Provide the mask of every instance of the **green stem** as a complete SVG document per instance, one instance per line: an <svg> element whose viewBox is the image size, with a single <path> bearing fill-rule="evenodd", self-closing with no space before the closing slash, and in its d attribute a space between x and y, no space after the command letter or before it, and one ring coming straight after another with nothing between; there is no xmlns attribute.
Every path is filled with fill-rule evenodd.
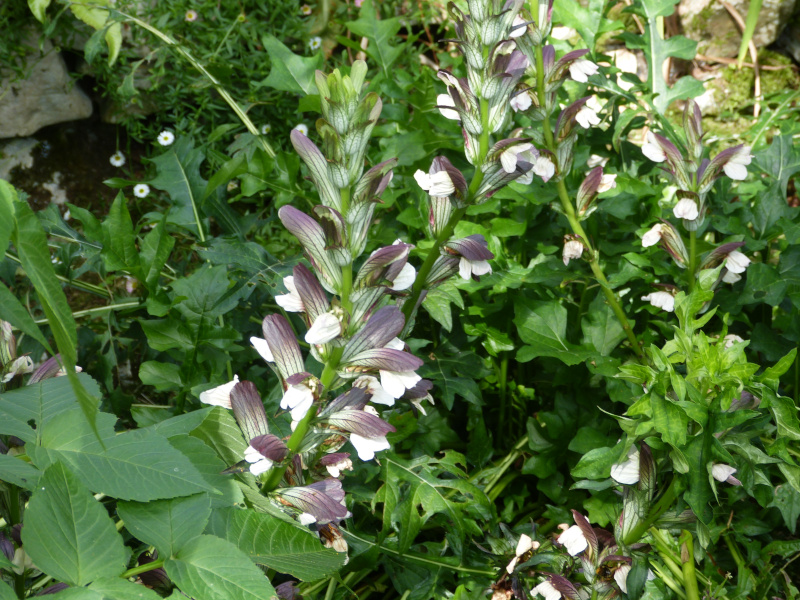
<svg viewBox="0 0 800 600"><path fill-rule="evenodd" d="M109 311L122 310L128 308L143 307L144 303L137 301L132 302L127 302L118 304L114 304L72 312L73 317L77 318L81 317ZM40 319L33 321L37 324L46 324L48 323L47 319Z"/></svg>
<svg viewBox="0 0 800 600"><path fill-rule="evenodd" d="M573 232L580 237L589 257L590 267L595 277L600 284L604 294L615 315L620 323L634 351L641 359L645 356L641 348L619 300L610 285L599 262L599 254L592 246L578 218L562 177L557 183L557 189L560 201L565 215ZM536 67L537 91L539 102L544 114L543 125L543 130L547 148L555 155L557 150L550 121L544 78L544 69L542 47L537 45L536 50L537 69Z"/></svg>
<svg viewBox="0 0 800 600"><path fill-rule="evenodd" d="M329 581L328 587L325 595L324 600L332 600L337 586L337 581L332 577Z"/></svg>
<svg viewBox="0 0 800 600"><path fill-rule="evenodd" d="M658 578L666 584L677 596L683 600L686 600L686 596L682 589L672 577L657 564L653 563L651 566Z"/></svg>
<svg viewBox="0 0 800 600"><path fill-rule="evenodd" d="M56 274L56 278L60 281L75 288L83 290L108 299L110 295L105 288L91 284L78 280L70 279L60 275ZM21 260L16 256L7 251L6 250L5 256L18 264L22 264Z"/></svg>
<svg viewBox="0 0 800 600"><path fill-rule="evenodd" d="M684 586L688 600L699 600L699 590L697 581L694 557L693 542L692 534L684 529L679 539L681 546L681 557Z"/></svg>
<svg viewBox="0 0 800 600"><path fill-rule="evenodd" d="M677 496L676 483L677 479L673 477L669 485L655 505L653 505L647 518L636 525L624 538L623 542L627 547L639 541L644 534L662 514L669 509Z"/></svg>
<svg viewBox="0 0 800 600"><path fill-rule="evenodd" d="M17 486L12 484L8 484L8 509L11 526L22 523L22 506L20 499L21 489ZM19 599L22 600L25 596L25 572L18 574L14 573L14 589Z"/></svg>
<svg viewBox="0 0 800 600"><path fill-rule="evenodd" d="M136 576L142 573L157 569L163 567L166 559L165 558L161 558L152 562L129 569L123 573L120 577L126 579Z"/></svg>
<svg viewBox="0 0 800 600"><path fill-rule="evenodd" d="M690 231L689 248L690 257L689 270L689 287L690 293L694 288L696 278L697 260L696 244L697 234L696 230Z"/></svg>

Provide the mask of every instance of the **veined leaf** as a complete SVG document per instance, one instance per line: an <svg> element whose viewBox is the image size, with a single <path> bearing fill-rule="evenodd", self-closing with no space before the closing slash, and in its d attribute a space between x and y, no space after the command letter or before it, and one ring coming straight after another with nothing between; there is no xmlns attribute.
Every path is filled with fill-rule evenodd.
<svg viewBox="0 0 800 600"><path fill-rule="evenodd" d="M567 311L558 301L540 302L528 302L520 300L515 303L515 315L514 322L517 327L521 339L529 345L521 348L517 353L517 359L522 362L526 362L538 356L549 356L557 358L568 365L575 365L591 357L594 353L569 343L566 339Z"/></svg>
<svg viewBox="0 0 800 600"><path fill-rule="evenodd" d="M400 19L396 17L379 20L376 16L376 9L371 0L364 0L360 8L358 20L346 22L345 26L357 36L366 38L371 42L365 51L381 68L388 78L391 65L403 54L404 46L397 46L391 45L401 27Z"/></svg>
<svg viewBox="0 0 800 600"><path fill-rule="evenodd" d="M265 35L261 40L270 57L271 69L268 77L261 84L277 90L306 95L318 94L315 79L315 71L322 68L324 58L321 52L311 57L304 57L296 55L273 35Z"/></svg>
<svg viewBox="0 0 800 600"><path fill-rule="evenodd" d="M0 480L14 484L24 489L33 490L37 484L42 473L29 463L17 457L7 454L0 454Z"/></svg>

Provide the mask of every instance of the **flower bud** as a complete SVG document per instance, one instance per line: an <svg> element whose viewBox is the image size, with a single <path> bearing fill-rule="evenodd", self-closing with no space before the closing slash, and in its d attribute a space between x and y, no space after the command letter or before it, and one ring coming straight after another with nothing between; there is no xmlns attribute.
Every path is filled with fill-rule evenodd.
<svg viewBox="0 0 800 600"><path fill-rule="evenodd" d="M573 234L569 234L564 237L564 243L562 257L565 266L567 266L572 259L580 259L584 250L584 246L579 236Z"/></svg>

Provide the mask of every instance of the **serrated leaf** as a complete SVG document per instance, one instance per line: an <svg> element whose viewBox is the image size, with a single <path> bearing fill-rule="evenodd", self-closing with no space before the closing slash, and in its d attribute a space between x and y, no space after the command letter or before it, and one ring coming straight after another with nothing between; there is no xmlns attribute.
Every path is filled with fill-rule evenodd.
<svg viewBox="0 0 800 600"><path fill-rule="evenodd" d="M253 562L230 542L214 536L203 535L195 538L183 547L176 557L168 559L165 564L167 575L184 593L198 600L267 600L277 597L274 589L267 578Z"/></svg>
<svg viewBox="0 0 800 600"><path fill-rule="evenodd" d="M264 565L279 572L286 573L305 581L313 581L330 575L336 572L346 563L346 553L340 553L323 546L318 535L298 525L289 523L271 515L251 510L228 508L215 511L209 524L208 531L233 543L256 563Z"/></svg>
<svg viewBox="0 0 800 600"><path fill-rule="evenodd" d="M376 16L376 9L371 0L364 0L360 8L358 20L346 22L345 26L356 36L367 38L370 42L365 52L371 58L380 66L386 76L389 77L389 69L392 65L403 53L404 46L395 46L391 43L396 39L396 35L402 25L398 17L379 20Z"/></svg>
<svg viewBox="0 0 800 600"><path fill-rule="evenodd" d="M38 568L55 579L75 585L83 585L101 577L112 577L121 574L125 569L128 556L122 540L106 510L62 463L57 463L48 468L43 474L26 510L22 538L26 551Z"/></svg>
<svg viewBox="0 0 800 600"><path fill-rule="evenodd" d="M318 53L311 57L303 57L295 54L274 36L270 34L262 37L262 42L270 57L271 67L269 75L261 84L277 90L307 95L318 94L315 79L315 71L322 68L324 59L322 53Z"/></svg>
<svg viewBox="0 0 800 600"><path fill-rule="evenodd" d="M210 500L208 494L197 494L191 496L143 503L137 502L119 502L117 506L118 513L130 533L142 542L156 547L161 557L172 557L185 543L202 533L211 513Z"/></svg>
<svg viewBox="0 0 800 600"><path fill-rule="evenodd" d="M91 491L100 492L125 500L145 501L191 495L201 492L220 493L206 482L187 457L171 446L167 440L149 428L117 434L112 430L117 417L104 413L98 413L98 431L104 445L96 438L78 412L74 410L59 415L59 419L48 421L43 427L39 446L26 445L26 450L38 467L45 468L60 460L68 465Z"/></svg>
<svg viewBox="0 0 800 600"><path fill-rule="evenodd" d="M557 358L568 365L575 365L591 357L593 353L567 342L566 338L567 318L567 311L558 301L538 302L531 302L521 299L514 303L515 315L514 322L517 328L521 339L527 344L517 352L517 359L524 362L539 356L549 356Z"/></svg>

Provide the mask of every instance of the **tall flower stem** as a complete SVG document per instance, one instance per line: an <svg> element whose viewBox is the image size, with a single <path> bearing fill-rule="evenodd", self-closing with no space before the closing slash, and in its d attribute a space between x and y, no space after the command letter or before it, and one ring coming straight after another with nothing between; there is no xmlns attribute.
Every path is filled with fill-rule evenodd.
<svg viewBox="0 0 800 600"><path fill-rule="evenodd" d="M695 284L697 264L697 255L696 248L697 232L693 229L690 233L689 255L690 253L689 274L689 290L692 291Z"/></svg>
<svg viewBox="0 0 800 600"><path fill-rule="evenodd" d="M692 534L689 531L683 530L678 542L681 544L681 554L682 570L684 578L684 588L687 596L687 600L700 600L699 591L696 574Z"/></svg>
<svg viewBox="0 0 800 600"><path fill-rule="evenodd" d="M641 358L645 357L643 352L617 296L612 289L604 273L599 261L599 254L593 247L576 214L572 201L569 196L563 177L556 184L559 198L565 215L573 232L580 237L589 257L590 268L601 287L611 308L621 325L634 351ZM557 146L554 139L547 107L547 101L544 77L544 65L542 47L540 44L536 49L536 68L537 90L539 106L543 108L544 118L542 122L547 149L557 156Z"/></svg>
<svg viewBox="0 0 800 600"><path fill-rule="evenodd" d="M671 507L674 501L677 497L676 480L677 479L673 478L659 500L652 506L648 515L645 519L637 524L624 538L623 542L627 547L639 541L642 537L658 518Z"/></svg>

